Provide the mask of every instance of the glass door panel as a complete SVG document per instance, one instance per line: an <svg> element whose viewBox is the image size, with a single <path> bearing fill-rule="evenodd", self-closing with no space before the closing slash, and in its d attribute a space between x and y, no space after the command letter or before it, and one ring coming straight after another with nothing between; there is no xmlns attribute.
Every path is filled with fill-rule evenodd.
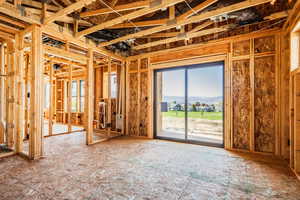
<svg viewBox="0 0 300 200"><path fill-rule="evenodd" d="M155 76L155 83L156 91L155 89L156 107L156 137L162 137L172 139L186 139L185 122L186 117L185 110L185 69L171 69L173 70L156 71Z"/></svg>
<svg viewBox="0 0 300 200"><path fill-rule="evenodd" d="M205 143L223 144L223 64L217 63L218 64L200 65L197 67L192 67L188 68L187 81L188 94L187 103L187 110L188 114L187 123L187 140L198 141Z"/></svg>

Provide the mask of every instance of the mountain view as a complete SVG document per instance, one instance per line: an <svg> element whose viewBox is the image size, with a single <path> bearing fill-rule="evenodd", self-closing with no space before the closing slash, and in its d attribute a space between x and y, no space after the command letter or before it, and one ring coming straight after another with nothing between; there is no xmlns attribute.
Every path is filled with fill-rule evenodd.
<svg viewBox="0 0 300 200"><path fill-rule="evenodd" d="M210 97L206 97L200 96L202 97L190 96L192 97L188 97L188 102L191 103L195 103L197 102L209 104L213 104L218 103L223 101L223 96ZM180 96L164 96L163 101L168 102L172 102L176 101L177 104L184 104L185 102L185 98Z"/></svg>

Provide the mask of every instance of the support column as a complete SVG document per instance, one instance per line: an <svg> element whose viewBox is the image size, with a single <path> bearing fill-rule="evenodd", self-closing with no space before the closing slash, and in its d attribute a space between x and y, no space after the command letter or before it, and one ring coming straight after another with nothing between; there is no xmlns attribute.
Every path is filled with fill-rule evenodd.
<svg viewBox="0 0 300 200"><path fill-rule="evenodd" d="M68 132L70 133L72 130L71 118L72 108L72 65L70 65L69 68L69 81L68 96L67 102L68 114Z"/></svg>
<svg viewBox="0 0 300 200"><path fill-rule="evenodd" d="M48 121L49 119L48 126L48 132L49 130L48 134L50 137L53 133L53 116L54 94L53 77L53 63L50 62L50 97L49 112L49 116L47 117L49 117Z"/></svg>
<svg viewBox="0 0 300 200"><path fill-rule="evenodd" d="M8 43L7 54L7 71L8 75L7 80L7 85L6 106L6 112L7 114L6 119L7 117L6 124L6 132L7 146L12 149L14 148L15 144L15 130L14 111L15 105L14 107L15 99L15 62L14 47L13 43Z"/></svg>
<svg viewBox="0 0 300 200"><path fill-rule="evenodd" d="M42 97L44 85L43 82L43 72L42 59L43 53L41 36L42 36L40 28L36 25L34 25L32 33L32 53L31 68L30 73L31 71L31 75L30 100L30 140L29 155L30 159L36 159L40 158L43 154L43 135L42 131L43 125L43 106Z"/></svg>
<svg viewBox="0 0 300 200"><path fill-rule="evenodd" d="M93 57L93 53L92 49L89 49L88 55L89 57L87 65L86 77L85 86L85 93L86 97L85 102L85 121L86 137L86 141L87 145L89 145L93 143L93 131L94 107L93 103L94 101L94 84L93 78L94 80Z"/></svg>
<svg viewBox="0 0 300 200"><path fill-rule="evenodd" d="M107 130L107 134L109 138L111 135L112 119L112 112L111 105L112 107L111 98L111 65L112 65L111 61L111 57L109 57L108 60L108 77L107 81L108 80L107 86L108 102L107 108L108 118L108 122L109 126Z"/></svg>
<svg viewBox="0 0 300 200"><path fill-rule="evenodd" d="M4 76L0 76L0 144L6 143L5 142L5 129L4 120L5 114L4 116L5 110L5 97L4 99L5 93L5 86L4 82L5 76L4 78L5 72L5 68L4 70L5 64L5 56L4 51L4 47L3 43L0 47L0 75L2 75Z"/></svg>
<svg viewBox="0 0 300 200"><path fill-rule="evenodd" d="M24 130L25 126L24 125L25 111L24 106L25 108L25 97L24 76L24 64L23 43L23 37L17 35L16 40L16 50L17 48L16 55L16 61L17 65L16 72L17 85L16 104L16 115L15 113L16 119L16 135L17 133L16 142L16 152L18 153L23 151L23 146Z"/></svg>

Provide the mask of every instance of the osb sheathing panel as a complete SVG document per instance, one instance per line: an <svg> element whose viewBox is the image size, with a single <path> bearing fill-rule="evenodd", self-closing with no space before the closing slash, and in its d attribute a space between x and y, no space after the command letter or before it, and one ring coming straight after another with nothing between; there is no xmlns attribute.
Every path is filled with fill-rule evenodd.
<svg viewBox="0 0 300 200"><path fill-rule="evenodd" d="M275 63L275 56L267 56L265 57L255 58L254 67L254 74L255 79L254 88L254 118L255 122L254 126L255 144L255 150L261 152L274 152L275 140L275 130L276 100L276 86Z"/></svg>
<svg viewBox="0 0 300 200"><path fill-rule="evenodd" d="M233 45L233 56L237 56L248 55L250 54L250 40L246 40L244 41L234 42Z"/></svg>
<svg viewBox="0 0 300 200"><path fill-rule="evenodd" d="M129 135L138 136L138 117L137 113L138 103L138 73L130 73L129 76L129 99L128 118L128 127Z"/></svg>
<svg viewBox="0 0 300 200"><path fill-rule="evenodd" d="M140 113L139 132L140 130L139 135L142 136L147 136L148 134L148 130L149 116L148 118L149 112L149 108L148 103L149 99L148 94L148 72L141 72L140 75L140 105Z"/></svg>
<svg viewBox="0 0 300 200"><path fill-rule="evenodd" d="M250 84L250 60L241 60L237 61L233 61L232 72L232 93L233 115L233 147L237 149L241 149L248 150L250 149L250 124L251 114L250 95L251 91Z"/></svg>
<svg viewBox="0 0 300 200"><path fill-rule="evenodd" d="M138 69L138 61L136 60L132 60L134 61L130 61L129 66L129 71L137 71Z"/></svg>
<svg viewBox="0 0 300 200"><path fill-rule="evenodd" d="M254 41L254 52L257 53L271 52L275 51L275 36L265 36L267 37L255 38Z"/></svg>
<svg viewBox="0 0 300 200"><path fill-rule="evenodd" d="M142 59L141 60L141 64L140 69L143 70L148 69L148 58L144 58Z"/></svg>

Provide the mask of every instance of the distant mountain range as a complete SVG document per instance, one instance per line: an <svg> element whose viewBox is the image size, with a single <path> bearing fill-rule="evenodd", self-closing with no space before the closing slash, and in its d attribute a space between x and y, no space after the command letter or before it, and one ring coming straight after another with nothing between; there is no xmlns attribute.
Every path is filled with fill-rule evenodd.
<svg viewBox="0 0 300 200"><path fill-rule="evenodd" d="M188 97L188 102L191 103L195 103L197 102L209 104L213 104L218 103L223 101L223 96L210 97L206 97L200 96L202 97L190 96L192 97ZM183 104L185 103L185 99L184 97L174 96L164 96L164 97L163 101L168 102L172 102L176 101L177 104Z"/></svg>

